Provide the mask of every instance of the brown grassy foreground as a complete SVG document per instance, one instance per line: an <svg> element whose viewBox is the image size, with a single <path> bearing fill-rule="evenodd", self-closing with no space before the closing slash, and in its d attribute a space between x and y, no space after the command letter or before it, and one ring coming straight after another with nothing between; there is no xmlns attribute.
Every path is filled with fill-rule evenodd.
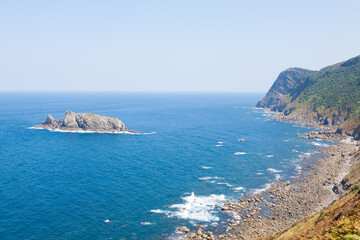
<svg viewBox="0 0 360 240"><path fill-rule="evenodd" d="M342 197L334 202L329 206L325 208L317 214L307 217L282 231L260 239L265 240L271 240L275 239L279 240L284 239L329 239L333 240L342 239L348 240L353 239L360 239L360 164L345 177L343 183L348 189L347 193Z"/></svg>

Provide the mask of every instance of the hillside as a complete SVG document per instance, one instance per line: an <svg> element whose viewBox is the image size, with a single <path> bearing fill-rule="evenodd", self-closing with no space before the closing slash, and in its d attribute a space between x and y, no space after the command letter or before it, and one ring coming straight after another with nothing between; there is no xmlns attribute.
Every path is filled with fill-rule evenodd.
<svg viewBox="0 0 360 240"><path fill-rule="evenodd" d="M308 217L277 233L260 239L264 240L280 240L295 239L299 240L314 239L343 239L347 240L356 239L360 239L360 164L358 164L344 179L342 183L344 188L348 190L345 195L318 213ZM354 157L359 159L360 154L359 150Z"/></svg>
<svg viewBox="0 0 360 240"><path fill-rule="evenodd" d="M269 108L275 110L282 110L281 106L279 106L279 102L282 98L291 93L294 87L305 77L314 71L298 68L289 68L280 73L278 77L270 89L262 100L257 103L256 107L263 108Z"/></svg>
<svg viewBox="0 0 360 240"><path fill-rule="evenodd" d="M326 67L318 71L313 71L296 68L290 68L281 73L266 95L256 106L270 109L274 111L283 112L285 116L298 117L296 116L306 117L322 124L332 126L338 129L338 131L354 136L356 139L360 139L360 56L348 60L331 66Z"/></svg>

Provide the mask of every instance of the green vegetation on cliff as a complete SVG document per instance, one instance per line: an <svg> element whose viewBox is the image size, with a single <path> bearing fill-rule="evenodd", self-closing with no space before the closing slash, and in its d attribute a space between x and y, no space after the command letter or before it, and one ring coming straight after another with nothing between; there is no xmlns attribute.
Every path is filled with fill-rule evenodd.
<svg viewBox="0 0 360 240"><path fill-rule="evenodd" d="M360 138L360 55L344 62L323 68L319 71L307 72L295 80L296 82L286 95L283 94L275 103L271 101L271 106L266 105L269 101L265 98L259 102L257 106L264 107L269 107L273 110L284 112L285 115L298 116L306 116L320 122L325 125L329 125L337 127L347 133L352 135L357 138ZM275 83L269 91L274 95L280 90L276 88Z"/></svg>
<svg viewBox="0 0 360 240"><path fill-rule="evenodd" d="M257 106L271 108L272 110L281 112L291 117L304 117L312 119L325 125L329 125L338 128L339 132L343 132L353 135L356 139L360 139L360 55L344 62L323 68L319 71L306 72L302 69L300 74L295 75L288 71L293 71L292 69L288 69L281 73L276 81L265 97L259 102ZM263 240L288 239L329 239L333 240L342 239L348 240L353 239L360 239L360 163L343 179L342 184L347 191L345 195L318 213L308 217L277 233L263 238ZM279 86L291 86L285 93ZM360 156L360 149L355 154L358 164Z"/></svg>

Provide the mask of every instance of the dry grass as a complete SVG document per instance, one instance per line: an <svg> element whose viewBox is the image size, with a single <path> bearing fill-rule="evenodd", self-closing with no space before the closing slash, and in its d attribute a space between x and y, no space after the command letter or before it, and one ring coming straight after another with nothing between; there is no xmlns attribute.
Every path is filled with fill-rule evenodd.
<svg viewBox="0 0 360 240"><path fill-rule="evenodd" d="M343 240L360 239L360 184L359 186L360 178L360 165L358 165L345 178L347 183L352 185L346 194L341 198L335 201L329 206L313 216L307 217L284 230L275 234L262 238L262 240L268 240L299 239L303 240L307 239L320 240Z"/></svg>

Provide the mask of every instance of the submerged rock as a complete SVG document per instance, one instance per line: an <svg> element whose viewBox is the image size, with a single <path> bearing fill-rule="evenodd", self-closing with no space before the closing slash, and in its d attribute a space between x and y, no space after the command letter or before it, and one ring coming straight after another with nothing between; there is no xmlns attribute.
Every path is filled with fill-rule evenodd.
<svg viewBox="0 0 360 240"><path fill-rule="evenodd" d="M187 233L191 231L185 226L181 226L183 227L178 228L178 231L185 233Z"/></svg>
<svg viewBox="0 0 360 240"><path fill-rule="evenodd" d="M116 118L112 118L95 114L89 113L81 113L77 114L71 111L66 111L63 119L58 120L54 119L51 115L48 115L46 119L40 125L35 127L46 129L52 129L50 130L59 129L65 131L87 131L106 132L113 133L120 132L124 132L139 133L135 131L128 130L124 123L120 120Z"/></svg>

